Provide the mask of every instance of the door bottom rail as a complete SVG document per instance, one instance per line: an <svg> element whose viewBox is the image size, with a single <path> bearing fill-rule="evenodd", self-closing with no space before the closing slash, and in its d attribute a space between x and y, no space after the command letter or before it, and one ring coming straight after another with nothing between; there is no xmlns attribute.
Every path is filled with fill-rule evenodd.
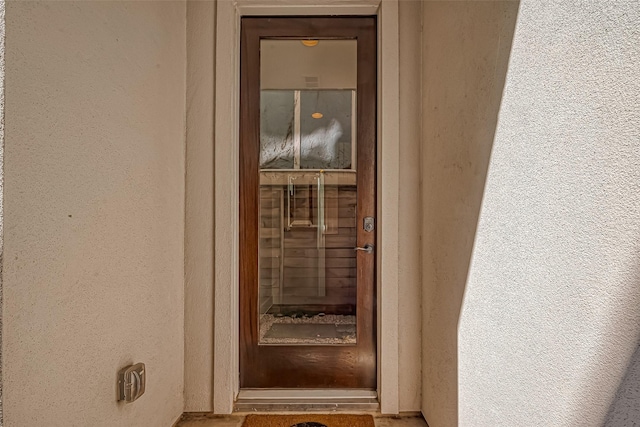
<svg viewBox="0 0 640 427"><path fill-rule="evenodd" d="M379 404L376 390L356 389L282 389L241 389L234 405L234 412L271 412L282 411L286 412L343 411L353 411L374 412L379 410Z"/></svg>

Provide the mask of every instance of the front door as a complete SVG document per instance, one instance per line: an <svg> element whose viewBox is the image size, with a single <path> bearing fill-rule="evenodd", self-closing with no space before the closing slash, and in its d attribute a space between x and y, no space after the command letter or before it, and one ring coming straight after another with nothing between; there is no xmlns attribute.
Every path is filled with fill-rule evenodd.
<svg viewBox="0 0 640 427"><path fill-rule="evenodd" d="M376 18L308 18L242 18L241 41L240 189L240 388L376 388L375 271L376 247Z"/></svg>

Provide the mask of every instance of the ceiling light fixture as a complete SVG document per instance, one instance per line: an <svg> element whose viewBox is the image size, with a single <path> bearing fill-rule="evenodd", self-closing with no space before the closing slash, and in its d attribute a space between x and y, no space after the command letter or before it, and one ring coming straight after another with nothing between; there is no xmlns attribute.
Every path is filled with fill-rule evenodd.
<svg viewBox="0 0 640 427"><path fill-rule="evenodd" d="M312 114L311 117L315 119L319 119L323 117L323 114L319 112L316 112Z"/></svg>
<svg viewBox="0 0 640 427"><path fill-rule="evenodd" d="M309 47L313 47L317 45L318 45L319 41L317 40L301 40L301 43L305 46Z"/></svg>

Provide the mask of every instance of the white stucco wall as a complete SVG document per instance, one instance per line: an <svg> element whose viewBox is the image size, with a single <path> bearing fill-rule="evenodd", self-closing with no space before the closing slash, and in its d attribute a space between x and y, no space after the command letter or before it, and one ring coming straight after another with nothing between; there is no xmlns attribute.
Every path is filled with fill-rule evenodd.
<svg viewBox="0 0 640 427"><path fill-rule="evenodd" d="M497 130L493 147L459 325L458 345L459 375L459 421L461 426L601 426L640 337L640 79L640 9L635 1L585 1L543 2L526 0L521 3Z"/></svg>
<svg viewBox="0 0 640 427"><path fill-rule="evenodd" d="M185 57L185 4L180 2L11 2L7 4L6 80L5 209L3 339L4 406L5 426L169 426L180 416L183 406L183 297ZM133 404L116 404L116 372L132 362L147 363L147 391Z"/></svg>
<svg viewBox="0 0 640 427"><path fill-rule="evenodd" d="M422 91L423 95L422 188L422 301L422 412L431 427L448 427L458 425L458 349L457 328L482 198L485 178L493 141L518 5L514 2L488 1L425 1L423 5L423 70ZM481 424L470 423L465 425L476 426Z"/></svg>

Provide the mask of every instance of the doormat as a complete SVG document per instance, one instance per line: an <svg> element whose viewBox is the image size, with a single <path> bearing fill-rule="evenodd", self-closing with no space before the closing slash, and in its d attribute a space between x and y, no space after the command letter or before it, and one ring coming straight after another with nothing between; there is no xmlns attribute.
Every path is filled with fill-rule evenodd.
<svg viewBox="0 0 640 427"><path fill-rule="evenodd" d="M278 415L273 414L265 415L257 415L253 414L247 416L241 427L375 427L373 417L369 415L335 414L312 414Z"/></svg>

